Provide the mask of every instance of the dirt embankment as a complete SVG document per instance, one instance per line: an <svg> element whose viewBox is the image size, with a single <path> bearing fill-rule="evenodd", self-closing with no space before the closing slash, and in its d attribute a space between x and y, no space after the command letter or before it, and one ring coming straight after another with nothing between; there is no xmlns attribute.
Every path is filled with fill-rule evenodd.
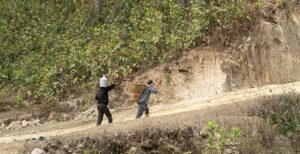
<svg viewBox="0 0 300 154"><path fill-rule="evenodd" d="M226 84L228 88L254 87L259 87L263 85L285 83L292 82L300 80L300 11L299 2L294 2L290 1L285 7L285 9L278 9L270 6L261 12L262 16L252 32L251 32L246 36L239 37L235 43L221 54L222 60L223 60L222 69L227 75L226 80ZM293 3L295 4L288 4Z"/></svg>
<svg viewBox="0 0 300 154"><path fill-rule="evenodd" d="M165 66L160 66L154 69L147 71L133 79L134 82L140 82L144 83L149 79L153 79L159 88L160 94L153 100L161 103L200 97L205 98L213 96L223 92L231 91L235 89L259 87L270 84L278 84L300 81L300 6L298 1L289 1L284 7L280 9L272 5L257 13L258 14L255 23L251 23L251 29L245 31L245 28L235 29L241 32L233 32L231 39L226 46L214 45L194 49L185 53L175 61Z"/></svg>

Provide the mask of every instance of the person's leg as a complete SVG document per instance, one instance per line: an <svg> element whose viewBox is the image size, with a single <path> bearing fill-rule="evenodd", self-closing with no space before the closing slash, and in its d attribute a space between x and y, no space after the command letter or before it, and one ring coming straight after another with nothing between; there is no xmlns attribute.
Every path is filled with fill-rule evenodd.
<svg viewBox="0 0 300 154"><path fill-rule="evenodd" d="M108 119L108 122L111 123L113 122L112 115L108 107L106 105L105 107L104 105L103 110L105 114Z"/></svg>
<svg viewBox="0 0 300 154"><path fill-rule="evenodd" d="M145 116L148 117L149 117L149 109L147 105L145 107Z"/></svg>
<svg viewBox="0 0 300 154"><path fill-rule="evenodd" d="M100 105L98 103L97 108L98 112L97 123L96 125L101 125L103 118L103 114L105 113L103 113Z"/></svg>
<svg viewBox="0 0 300 154"><path fill-rule="evenodd" d="M140 118L143 114L145 108L144 105L139 105L138 108L136 116L136 119Z"/></svg>

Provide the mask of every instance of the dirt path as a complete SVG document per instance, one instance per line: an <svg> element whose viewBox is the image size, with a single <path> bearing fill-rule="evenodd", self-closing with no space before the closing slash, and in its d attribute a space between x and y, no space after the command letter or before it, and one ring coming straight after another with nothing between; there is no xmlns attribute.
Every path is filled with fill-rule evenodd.
<svg viewBox="0 0 300 154"><path fill-rule="evenodd" d="M201 110L205 109L209 107L215 107L247 100L257 98L263 96L269 96L282 94L287 93L293 91L300 94L300 82L296 82L294 83L285 84L277 85L271 85L259 88L246 89L238 90L233 92L220 94L210 98L199 98L180 101L176 103L172 104L159 104L151 107L151 117L157 117L171 115L175 114L179 114L183 112L189 112ZM77 127L70 128L70 123L63 124L58 128L56 130L54 125L50 130L46 126L40 125L39 128L40 132L36 131L33 134L28 131L20 130L14 134L9 134L8 136L4 136L0 137L0 145L6 145L12 143L12 142L17 143L20 145L19 141L23 141L27 139L33 138L37 138L41 136L48 138L71 134L78 132L83 132L91 128L95 127L95 122L90 120L77 124ZM115 123L123 123L127 121L132 121L134 118L136 107L131 107L133 108L123 111L119 111L114 114ZM36 129L33 127L29 129ZM50 123L46 125L51 125ZM103 124L106 125L106 122Z"/></svg>

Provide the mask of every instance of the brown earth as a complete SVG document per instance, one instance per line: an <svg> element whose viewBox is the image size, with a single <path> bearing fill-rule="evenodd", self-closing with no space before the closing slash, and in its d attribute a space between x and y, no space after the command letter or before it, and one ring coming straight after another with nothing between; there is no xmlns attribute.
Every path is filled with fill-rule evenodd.
<svg viewBox="0 0 300 154"><path fill-rule="evenodd" d="M232 116L240 116L243 104L249 100L255 99L264 96L276 96L293 90L299 93L300 89L300 76L300 11L298 2L292 1L283 9L267 9L261 12L262 16L252 30L239 36L235 36L233 40L226 48L215 45L193 49L183 54L179 59L167 65L148 70L127 81L134 82L144 83L149 79L153 79L159 89L159 94L152 97L151 108L151 118L146 119L134 120L136 106L130 104L123 82L112 94L112 101L111 105L120 104L121 108L117 108L113 110L114 120L114 124L108 126L105 122L102 127L94 127L95 112L80 119L57 123L58 122L46 123L42 125L29 127L16 131L11 131L1 130L0 137L0 142L1 146L0 153L15 153L21 149L27 139L43 137L47 138L57 138L72 139L87 136L101 136L106 133L130 132L136 129L140 130L145 128L168 127L187 125L193 126L194 124L201 125L212 119L216 119L219 116L223 117L229 115L233 112ZM93 103L93 94L90 94L86 100L89 104ZM9 117L12 113L6 115L0 114L0 118ZM228 120L235 117L229 117Z"/></svg>
<svg viewBox="0 0 300 154"><path fill-rule="evenodd" d="M29 139L43 137L47 139L55 138L66 139L74 139L89 136L96 136L100 137L106 134L131 132L135 130L142 130L146 128L171 128L184 125L191 126L200 125L201 127L205 123L210 120L218 119L220 117L232 116L237 118L242 116L244 114L248 104L249 100L254 100L263 96L266 97L268 96L272 98L277 95L284 94L293 91L300 94L300 82L288 84L267 86L262 88L257 88L240 90L235 92L225 93L219 95L208 99L196 99L186 100L172 104L158 104L151 107L151 117L137 120L134 120L135 109L134 107L130 109L113 113L115 121L114 124L109 125L105 122L102 126L96 128L94 120L97 118L86 120L76 120L67 122L47 124L41 125L37 127L31 127L8 134L1 134L0 140L2 147L1 151L6 151L6 153L12 152L13 153L21 149L22 151L22 143ZM231 117L227 117L227 120L231 121Z"/></svg>

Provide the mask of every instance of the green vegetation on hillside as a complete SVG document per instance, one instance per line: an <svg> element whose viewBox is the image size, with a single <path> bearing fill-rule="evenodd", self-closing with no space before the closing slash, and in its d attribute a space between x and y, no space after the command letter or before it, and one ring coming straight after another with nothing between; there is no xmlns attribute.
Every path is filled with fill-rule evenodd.
<svg viewBox="0 0 300 154"><path fill-rule="evenodd" d="M292 145L296 150L300 150L300 144L298 143L300 139L300 96L293 92L281 96L277 101L267 101L263 103L256 108L253 109L253 112L257 115L263 118L267 123L271 125L280 133L285 135L291 140L292 144Z"/></svg>
<svg viewBox="0 0 300 154"><path fill-rule="evenodd" d="M0 103L21 102L28 99L40 102L60 100L83 89L87 89L96 84L102 73L109 73L113 79L117 79L143 68L147 68L158 63L162 64L176 53L195 46L197 42L212 33L213 29L230 27L234 21L248 20L251 7L246 0L235 1L229 0L206 1L196 0L183 5L177 4L175 0L143 1L135 0L131 1L121 0L104 0L105 4L99 18L95 19L91 14L89 0L49 0L45 1L39 0L0 0L0 67L1 71L0 78Z"/></svg>

